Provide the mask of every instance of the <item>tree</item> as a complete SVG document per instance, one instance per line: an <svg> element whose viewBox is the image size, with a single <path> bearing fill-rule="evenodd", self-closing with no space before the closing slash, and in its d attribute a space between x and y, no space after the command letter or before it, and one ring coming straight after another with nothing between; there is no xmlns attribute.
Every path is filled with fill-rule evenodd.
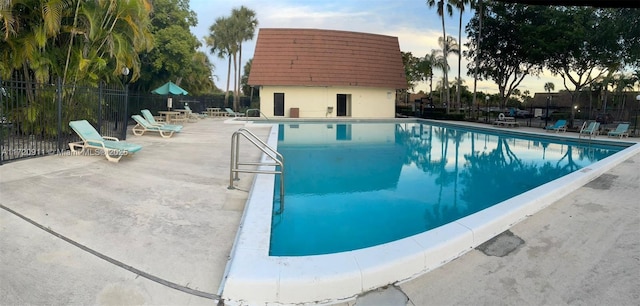
<svg viewBox="0 0 640 306"><path fill-rule="evenodd" d="M442 47L443 53L442 59L444 62L442 66L440 67L443 71L444 76L443 80L445 84L444 90L447 92L445 96L447 104L447 113L450 109L450 96L448 80L447 74L451 67L448 65L447 58L450 54L460 54L460 48L457 41L451 36L447 36L445 40L442 36L438 38L438 44Z"/></svg>
<svg viewBox="0 0 640 306"><path fill-rule="evenodd" d="M252 98L255 96L259 96L259 89L257 89L249 85L248 84L248 80L250 73L253 59L249 59L245 65L243 69L243 74L241 82L241 88L243 92L243 94L251 97Z"/></svg>
<svg viewBox="0 0 640 306"><path fill-rule="evenodd" d="M615 48L619 46L621 52L617 55L621 60L625 67L632 67L636 69L640 68L640 23L637 21L640 20L640 9L634 8L618 8L614 9L605 9L601 10L602 19L603 19L607 22L613 22L616 28L615 33L618 43L613 46L607 46Z"/></svg>
<svg viewBox="0 0 640 306"><path fill-rule="evenodd" d="M0 8L3 23L2 30L5 38L0 43L0 71L6 78L14 72L20 73L27 81L33 77L40 82L49 83L55 77L61 77L64 83L71 82L75 83L96 84L99 79L112 80L119 77L123 67L131 68L133 79L140 75L140 63L139 54L152 49L153 43L149 29L151 5L147 0L127 1L46 1L24 0L22 1L3 1Z"/></svg>
<svg viewBox="0 0 640 306"><path fill-rule="evenodd" d="M420 59L415 57L411 52L401 52L407 83L407 87L411 90L414 90L416 83L422 80L423 75L421 69L421 64Z"/></svg>
<svg viewBox="0 0 640 306"><path fill-rule="evenodd" d="M449 0L456 8L459 12L459 21L458 42L461 43L463 38L461 37L462 29L462 18L466 5L475 6L475 0ZM461 90L460 88L462 83L458 82L456 84L456 94L457 92L456 104L458 109L460 108ZM462 52L458 52L458 73L457 80L461 82L461 66Z"/></svg>
<svg viewBox="0 0 640 306"><path fill-rule="evenodd" d="M424 77L429 79L429 97L431 97L433 90L433 86L432 88L433 82L434 68L444 66L442 59L438 57L436 50L431 50L431 53L427 54L422 58L421 62L421 70L423 71Z"/></svg>
<svg viewBox="0 0 640 306"><path fill-rule="evenodd" d="M622 119L624 109L627 102L626 99L627 95L624 94L625 92L633 90L636 80L633 75L627 75L623 73L619 73L614 76L613 81L615 95L614 98L614 103L618 104L618 111L614 118L618 120Z"/></svg>
<svg viewBox="0 0 640 306"><path fill-rule="evenodd" d="M230 19L225 17L218 17L213 24L209 27L210 33L206 40L206 45L210 47L210 53L215 54L220 58L228 57L227 80L225 94L225 105L227 102L229 93L230 81L232 54L236 53L237 47L234 38L233 25Z"/></svg>
<svg viewBox="0 0 640 306"><path fill-rule="evenodd" d="M246 41L252 40L256 29L258 25L257 19L255 18L256 14L255 12L243 6L239 8L234 8L232 11L232 18L237 25L238 37L237 35L238 53L238 65L240 65L242 60L242 43ZM234 109L238 109L239 105L239 98L241 79L241 73L236 73L237 77L237 84L236 88L237 93L234 100Z"/></svg>
<svg viewBox="0 0 640 306"><path fill-rule="evenodd" d="M477 72L480 78L493 80L498 86L501 107L503 107L512 93L527 75L537 75L541 72L545 58L542 47L545 35L540 29L540 25L547 22L538 11L541 7L497 2L486 3L482 30L479 34L479 22L480 16L474 16L468 25L466 31L470 39L468 45L467 58L476 60L469 63L469 74ZM478 56L478 47L480 39L483 43L482 56Z"/></svg>
<svg viewBox="0 0 640 306"><path fill-rule="evenodd" d="M549 25L543 25L543 30L552 37L564 37L561 39L550 41L545 45L545 54L547 54L546 67L553 73L562 77L564 88L571 93L571 105L574 105L577 97L582 88L591 84L599 78L608 74L611 75L623 65L620 57L622 50L619 44L620 34L618 30L619 26L617 22L609 19L609 10L597 9L590 7L547 7L544 12L549 20ZM573 118L571 118L570 126L573 122Z"/></svg>
<svg viewBox="0 0 640 306"><path fill-rule="evenodd" d="M451 4L447 3L442 0L437 1L435 0L427 0L426 3L431 8L437 5L437 14L441 17L441 21L443 33L442 38L444 39L447 37L445 27L445 15L452 16L453 14L453 10ZM446 45L440 45L444 48L442 50L444 57L444 67L447 67L447 69L443 70L444 76L445 89L447 93L445 99L446 104L447 102L447 112L449 112L450 99L449 95L448 84L448 71L449 67L446 57L448 53L446 49L444 49Z"/></svg>
<svg viewBox="0 0 640 306"><path fill-rule="evenodd" d="M233 60L234 78L234 87L233 91L234 95L233 104L233 108L237 110L239 107L239 99L241 79L240 69L242 49L242 43L253 38L258 22L255 18L255 12L243 6L239 8L234 8L230 17L223 17L217 18L215 22L210 28L210 35L205 39L207 45L211 48L210 52L221 58L228 57L228 62L227 85L225 95L225 101L228 101L229 88L231 73L231 64Z"/></svg>
<svg viewBox="0 0 640 306"><path fill-rule="evenodd" d="M215 85L211 73L215 66L210 62L208 56L203 52L199 51L194 54L190 65L192 73L188 74L184 78L185 83L188 84L189 93L195 95L200 95L209 94L220 91Z"/></svg>
<svg viewBox="0 0 640 306"><path fill-rule="evenodd" d="M548 92L547 102L546 106L545 119L545 127L547 124L546 120L549 118L549 105L551 101L551 97L550 93L555 89L555 87L554 83L550 82L548 82L544 84L544 90Z"/></svg>
<svg viewBox="0 0 640 306"><path fill-rule="evenodd" d="M82 1L78 0L52 1L21 0L0 2L1 28L5 37L0 42L0 72L4 78L14 77L23 80L25 88L21 103L10 106L10 114L15 122L20 122L20 132L38 135L58 135L58 127L47 123L57 121L58 114L50 108L60 96L70 111L62 113L62 121L67 121L78 115L85 116L92 113L95 106L76 94L79 85L96 86L99 81L119 82L123 68L127 67L132 73L132 79L136 79L140 74L140 54L150 50L154 44L149 30L150 22L149 14L153 8L148 0L114 1ZM61 86L62 90L54 93L44 86L59 82L67 86Z"/></svg>
<svg viewBox="0 0 640 306"><path fill-rule="evenodd" d="M440 50L432 50L431 56L433 57L432 67L435 68L442 70L444 75L444 71L448 71L450 67L446 61L446 58L442 55ZM445 88L445 83L444 78L443 76L443 80L438 82L441 86L436 85L436 89L440 88L441 95L440 102L442 103L446 103L444 91L445 92L446 89L448 92L448 87Z"/></svg>
<svg viewBox="0 0 640 306"><path fill-rule="evenodd" d="M189 80L189 84L185 88L191 93L203 93L203 90L214 90L214 86L210 86L213 66L208 61L204 62L198 51L202 44L191 32L190 28L197 25L196 13L189 9L189 0L155 0L151 29L157 47L142 56L142 69L143 73L139 81L131 85L133 89L142 92L147 92L170 80L176 83Z"/></svg>
<svg viewBox="0 0 640 306"><path fill-rule="evenodd" d="M552 90L556 89L555 88L555 87L554 83L550 82L548 82L544 84L544 90L548 92L550 94Z"/></svg>

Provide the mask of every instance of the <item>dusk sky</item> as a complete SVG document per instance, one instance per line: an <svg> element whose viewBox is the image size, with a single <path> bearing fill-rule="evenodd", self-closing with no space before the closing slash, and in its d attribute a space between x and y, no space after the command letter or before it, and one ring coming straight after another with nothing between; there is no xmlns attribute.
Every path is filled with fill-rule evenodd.
<svg viewBox="0 0 640 306"><path fill-rule="evenodd" d="M190 0L190 9L197 13L198 25L192 29L192 33L204 44L204 37L208 35L210 27L217 17L230 16L232 9L243 5L257 13L258 28L312 28L364 32L398 37L401 52L410 52L418 58L430 53L432 49L440 49L437 42L442 33L441 21L435 8L429 8L424 0L345 0L341 1L329 0L271 0L267 1L261 0L232 1L226 0ZM553 81L556 91L563 88L562 79L550 76L541 78L528 76L518 88L522 91L528 90L532 93L544 91L544 83ZM215 65L216 86L224 90L226 88L227 60L222 60L210 54L205 46L204 50ZM459 13L455 12L453 16L445 19L446 32L457 40ZM241 68L253 56L258 30L254 39L243 44L243 62ZM478 91L497 93L497 85L490 81L478 82ZM466 76L466 61L463 56L462 65L462 78L469 89L473 90L473 76ZM450 81L457 76L457 55L452 55L448 59L451 70L449 74ZM463 26L468 22L474 12L467 10L463 16ZM416 91L429 89L427 82L416 86ZM467 41L463 27L462 46ZM441 77L441 72L436 71L436 77ZM436 82L434 76L434 88Z"/></svg>

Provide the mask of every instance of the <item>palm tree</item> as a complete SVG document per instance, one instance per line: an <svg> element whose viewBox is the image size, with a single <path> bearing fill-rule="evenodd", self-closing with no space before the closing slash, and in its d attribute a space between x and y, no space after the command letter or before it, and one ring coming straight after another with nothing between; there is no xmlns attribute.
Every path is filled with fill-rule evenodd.
<svg viewBox="0 0 640 306"><path fill-rule="evenodd" d="M149 29L151 4L147 0L127 1L3 1L0 5L0 20L5 38L2 42L1 54L2 62L0 69L4 75L19 70L27 80L33 76L40 82L47 83L55 76L62 76L65 83L69 80L88 82L94 82L101 78L109 78L120 74L123 67L133 68L133 79L139 75L139 53L143 50L152 48L152 41Z"/></svg>
<svg viewBox="0 0 640 306"><path fill-rule="evenodd" d="M80 35L82 43L72 55L77 58L79 54L85 55L75 64L80 74L75 75L75 81L81 78L96 78L91 75L101 68L103 58L109 58L113 60L108 66L110 70L110 78L120 78L123 67L131 68L132 73L131 80L137 79L140 74L140 60L138 54L151 49L153 40L149 28L151 23L149 16L150 3L145 0L138 1L78 1L83 3L78 6L77 21L71 29L67 30L70 36L69 41L73 42L73 35ZM65 75L69 68L65 64Z"/></svg>
<svg viewBox="0 0 640 306"><path fill-rule="evenodd" d="M453 16L453 10L451 4L443 2L445 0L427 0L426 2L429 7L437 6L437 12L441 19L442 24L443 36L441 37L446 37L445 24L445 13L449 16ZM447 112L449 112L449 108L450 102L449 104L448 82L448 78L447 74L448 72L448 68L444 73L444 81L446 88L445 87L446 93ZM443 53L445 56L444 60L445 64L444 66L448 67L449 66L447 62L446 56L448 53L443 44Z"/></svg>
<svg viewBox="0 0 640 306"><path fill-rule="evenodd" d="M442 50L438 50L432 49L432 51L430 55L429 54L430 59L432 62L432 67L443 71L444 75L444 71L448 71L449 67L447 62L446 61L444 56L440 54ZM440 102L442 103L444 102L444 98L442 96L444 92L444 81L438 81L439 84L442 83L441 91L441 95ZM432 77L434 76L431 76L430 83L430 95L432 91L433 93L433 88L431 87L432 83Z"/></svg>
<svg viewBox="0 0 640 306"><path fill-rule="evenodd" d="M238 36L236 37L237 41L238 49L238 65L241 65L242 59L242 42L252 40L258 24L256 17L256 13L252 10L245 7L246 6L242 6L238 9L232 9L232 17L237 24L238 28ZM239 104L239 96L241 83L242 73L237 73L236 77L237 81L235 88L237 92L236 97L234 100L234 109L238 110Z"/></svg>
<svg viewBox="0 0 640 306"><path fill-rule="evenodd" d="M418 64L418 68L423 80L426 81L428 78L429 84L430 89L429 93L429 97L431 97L432 88L433 72L436 62L436 54L433 49L432 52L433 53L425 55L422 59L421 57Z"/></svg>
<svg viewBox="0 0 640 306"><path fill-rule="evenodd" d="M458 42L461 43L462 41L461 33L462 27L462 18L466 5L475 6L475 0L448 0L459 10L459 25ZM457 96L456 100L457 108L460 109L461 97L461 83L457 81L456 88ZM461 79L461 64L462 52L458 52L458 81L462 80Z"/></svg>
<svg viewBox="0 0 640 306"><path fill-rule="evenodd" d="M450 68L447 61L447 57L451 54L460 54L460 48L455 38L447 35L446 39L439 37L438 40L439 45L442 47L443 53L443 58L444 64L443 67L447 68L443 70L444 75L445 91L446 92L445 96L447 104L447 114L450 110L450 97L448 79L447 75Z"/></svg>
<svg viewBox="0 0 640 306"><path fill-rule="evenodd" d="M551 98L550 94L553 89L554 91L555 87L554 83L550 82L548 82L544 84L544 90L548 92L549 95L548 95L546 107L545 120L545 127L547 124L547 120L549 117L549 105Z"/></svg>
<svg viewBox="0 0 640 306"><path fill-rule="evenodd" d="M473 99L472 104L476 106L477 109L479 109L479 104L477 100L477 90L478 70L480 58L482 34L483 12L482 4L484 0L478 0L478 2L473 1L471 6L475 7L479 22L479 27L477 36L476 41L476 45L474 73L474 78Z"/></svg>
<svg viewBox="0 0 640 306"><path fill-rule="evenodd" d="M12 35L16 35L19 22L18 16L13 15L14 9L13 11L13 6L16 5L15 1L0 1L0 12L2 12L0 15L0 30L2 30L2 35L5 41Z"/></svg>
<svg viewBox="0 0 640 306"><path fill-rule="evenodd" d="M617 96L621 98L621 103L618 108L618 113L616 117L617 121L621 119L626 103L626 95L623 93L630 90L633 90L636 81L633 75L626 75L622 73L615 75L613 81L614 89Z"/></svg>
<svg viewBox="0 0 640 306"><path fill-rule="evenodd" d="M227 83L225 93L225 105L227 102L229 93L232 55L235 51L235 44L232 37L231 23L230 18L218 17L213 24L209 27L210 34L205 40L206 44L210 47L210 52L217 55L220 59L228 57Z"/></svg>

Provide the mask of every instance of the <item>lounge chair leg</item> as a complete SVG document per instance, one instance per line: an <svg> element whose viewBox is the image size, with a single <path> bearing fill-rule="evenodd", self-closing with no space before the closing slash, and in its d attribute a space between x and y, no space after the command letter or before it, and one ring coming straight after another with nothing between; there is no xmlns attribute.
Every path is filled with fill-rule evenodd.
<svg viewBox="0 0 640 306"><path fill-rule="evenodd" d="M122 158L123 154L118 154L118 157L114 157L109 154L109 149L108 149L104 147L102 149L105 156L108 161L111 162L117 163ZM117 152L120 153L122 152Z"/></svg>
<svg viewBox="0 0 640 306"><path fill-rule="evenodd" d="M84 146L77 143L69 143L70 151L73 153L81 154L85 151L85 147ZM76 150L76 147L81 147L82 149L83 150L79 150L81 151Z"/></svg>
<svg viewBox="0 0 640 306"><path fill-rule="evenodd" d="M144 134L145 130L143 129L140 130L136 128L138 127L136 124L136 127L135 125L133 129L132 127L132 133L137 136L142 136Z"/></svg>
<svg viewBox="0 0 640 306"><path fill-rule="evenodd" d="M159 132L162 138L170 138L173 134L175 132L171 131L169 132L160 130ZM165 135L165 133L170 133L167 135Z"/></svg>

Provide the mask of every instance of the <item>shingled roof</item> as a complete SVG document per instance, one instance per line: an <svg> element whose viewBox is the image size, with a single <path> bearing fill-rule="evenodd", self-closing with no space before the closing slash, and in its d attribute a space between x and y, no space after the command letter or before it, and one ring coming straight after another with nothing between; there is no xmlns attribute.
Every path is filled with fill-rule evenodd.
<svg viewBox="0 0 640 306"><path fill-rule="evenodd" d="M397 37L355 32L313 29L290 29L262 28L259 32L248 83L249 85L320 86L350 86L377 87L401 89L407 87L402 58Z"/></svg>

